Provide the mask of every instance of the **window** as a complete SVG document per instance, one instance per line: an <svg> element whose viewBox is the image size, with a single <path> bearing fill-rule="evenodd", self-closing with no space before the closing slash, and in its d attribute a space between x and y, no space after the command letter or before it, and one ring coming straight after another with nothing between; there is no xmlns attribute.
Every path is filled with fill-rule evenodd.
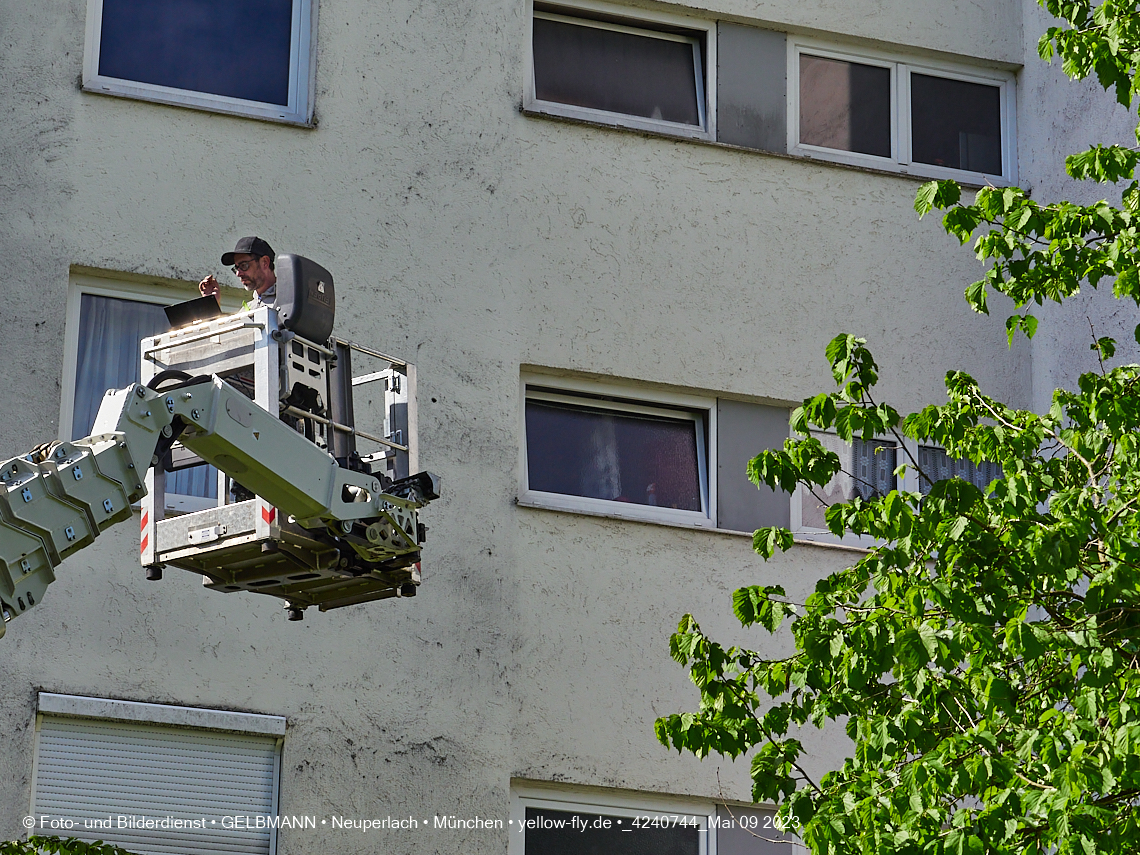
<svg viewBox="0 0 1140 855"><path fill-rule="evenodd" d="M144 337L155 335L169 328L163 306L198 296L195 289L166 286L146 285L73 273L67 310L60 438L68 440L88 436L106 389L118 389L139 381L141 353L139 342ZM217 469L202 465L169 474L167 480L167 502L171 511L197 510L214 504L205 500L217 497Z"/></svg>
<svg viewBox="0 0 1140 855"><path fill-rule="evenodd" d="M892 68L831 59L804 53L799 57L800 125L800 144L890 158L892 154L891 100L892 82Z"/></svg>
<svg viewBox="0 0 1140 855"><path fill-rule="evenodd" d="M934 177L949 177L978 181L1015 182L1014 75L1001 71L908 60L874 52L854 54L808 41L789 40L788 151L795 154Z"/></svg>
<svg viewBox="0 0 1140 855"><path fill-rule="evenodd" d="M310 0L89 0L83 84L86 90L306 125L311 119L310 88L310 34L313 12Z"/></svg>
<svg viewBox="0 0 1140 855"><path fill-rule="evenodd" d="M621 8L598 4L569 9L535 4L532 20L532 72L527 104L529 110L693 137L711 138L712 121L709 70L715 67L715 35L713 23L660 14L630 20Z"/></svg>
<svg viewBox="0 0 1140 855"><path fill-rule="evenodd" d="M592 855L600 852L615 855L801 855L804 851L794 835L781 831L773 809L753 806L729 806L700 799L589 788L573 788L545 783L516 781L512 786L511 815L508 855Z"/></svg>
<svg viewBox="0 0 1140 855"><path fill-rule="evenodd" d="M713 527L729 531L750 533L760 526L789 526L790 506L787 494L751 484L746 475L748 461L762 450L782 448L788 436L789 408L758 403L668 392L651 392L635 387L548 375L523 373L520 505L686 526Z"/></svg>
<svg viewBox="0 0 1140 855"><path fill-rule="evenodd" d="M838 454L842 470L824 487L809 491L800 486L793 500L792 527L796 532L814 539L832 540L825 521L826 510L832 504L851 501L857 496L866 499L883 496L895 489L928 495L934 483L920 476L913 466L912 459L933 482L955 478L966 480L985 492L992 481L1004 476L1000 464L987 462L977 465L971 461L952 458L941 448L918 444L905 439L905 450L893 440L855 440L848 444L832 433L813 433L826 449ZM871 545L870 538L846 534L842 540L853 545ZM903 464L908 465L904 474L896 475L896 469Z"/></svg>
<svg viewBox="0 0 1140 855"><path fill-rule="evenodd" d="M281 747L286 723L283 717L40 693L34 749L31 816L72 820L66 834L88 841L101 840L138 852L190 855L224 852L270 855L276 851L275 829L257 827L252 818L278 814ZM170 821L158 827L120 821L118 817ZM251 817L239 828L222 817Z"/></svg>
<svg viewBox="0 0 1140 855"><path fill-rule="evenodd" d="M711 401L672 395L653 397L613 397L613 390L585 382L555 388L530 384L525 388L523 484L523 499L536 505L634 518L707 525L715 518L711 504L709 453L708 437L715 426L715 408Z"/></svg>

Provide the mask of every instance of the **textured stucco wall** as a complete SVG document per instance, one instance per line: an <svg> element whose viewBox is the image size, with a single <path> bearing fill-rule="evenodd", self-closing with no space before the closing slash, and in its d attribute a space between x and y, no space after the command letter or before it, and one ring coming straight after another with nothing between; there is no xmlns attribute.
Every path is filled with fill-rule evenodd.
<svg viewBox="0 0 1140 855"><path fill-rule="evenodd" d="M961 291L982 269L931 220L917 222L912 209L916 180L520 115L526 63L525 3L344 2L320 4L315 130L300 129L79 92L85 6L77 0L0 7L0 101L7 126L0 138L0 255L5 261L1 315L9 359L0 424L6 454L55 436L69 265L188 280L219 270L217 255L248 232L326 264L338 282L338 334L411 359L419 368L421 465L443 475L446 495L423 514L430 529L421 596L285 622L274 599L203 592L193 576L172 572L158 585L142 581L132 526L125 525L64 565L44 604L13 623L1 644L0 835L14 836L27 809L35 690L265 712L288 717L281 811L396 816L423 811L505 817L510 776L746 799L747 767L668 754L652 737L653 717L694 706L696 693L668 655L667 636L686 610L728 641L763 642L731 625L730 593L742 583L773 580L802 593L851 554L805 546L765 566L751 554L747 538L518 508L519 369L528 364L751 399L791 403L829 386L822 347L840 330L866 335L881 361L884 397L907 409L938 399L945 370L957 366L1028 402L1029 348L1005 349L1001 317L981 318L966 310ZM1012 63L1023 61L1020 3L892 2L708 5L733 19L835 32ZM384 838L385 851L504 851L503 837L443 834ZM376 851L373 838L322 836L339 853ZM283 832L281 855L311 851L312 838ZM823 739L814 750L816 769L834 761L834 743ZM1036 129L1028 149L1045 161L1049 140Z"/></svg>
<svg viewBox="0 0 1140 855"><path fill-rule="evenodd" d="M1072 181L1064 174L1064 157L1082 151L1097 143L1134 146L1137 116L1116 102L1114 93L1107 93L1094 81L1072 82L1064 75L1057 60L1050 65L1027 60L1020 84L1022 138L1020 156L1022 185L1032 188L1033 197L1042 204L1067 199L1086 205L1104 199L1119 207L1122 187ZM1088 289L1059 306L1052 304L1035 310L1041 322L1033 344L1033 397L1036 408L1047 408L1055 387L1073 388L1080 373L1099 369L1096 356L1089 347L1094 337L1111 336L1118 340L1118 360L1137 361L1140 357L1132 332L1140 320L1140 312L1134 302L1113 299L1110 282L1105 282L1096 293ZM1034 5L1027 12L1025 29L1027 54L1032 60L1038 36L1050 25L1049 16ZM997 311L1005 313L1010 302L1002 300Z"/></svg>
<svg viewBox="0 0 1140 855"><path fill-rule="evenodd" d="M1019 64L1023 62L1021 32L1024 2L970 2L966 0L809 0L790 4L779 0L696 0L678 6L745 23L761 23L783 31L843 36L848 39L874 41L890 45L976 58L993 62ZM649 8L678 9L677 5L637 2Z"/></svg>

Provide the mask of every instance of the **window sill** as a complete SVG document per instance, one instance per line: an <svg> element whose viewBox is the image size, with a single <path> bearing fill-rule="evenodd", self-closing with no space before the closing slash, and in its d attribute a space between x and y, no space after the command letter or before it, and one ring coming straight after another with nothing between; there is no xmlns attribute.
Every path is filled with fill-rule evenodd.
<svg viewBox="0 0 1140 855"><path fill-rule="evenodd" d="M720 528L712 525L671 521L652 520L643 518L591 510L554 507L549 504L517 498L513 502L519 507L544 512L559 514L567 514L612 520L616 522L666 527L733 537L752 539L754 533ZM869 547L829 542L794 536L793 541L795 546L811 547L865 554L871 551Z"/></svg>
<svg viewBox="0 0 1140 855"><path fill-rule="evenodd" d="M561 495L534 491L525 493L516 500L518 504L525 507L650 524L702 530L710 530L715 528L710 519L699 512L681 511L631 503L605 502L598 500L580 500L576 497L567 496L563 502Z"/></svg>
<svg viewBox="0 0 1140 855"><path fill-rule="evenodd" d="M229 106L223 103L196 103L192 100L176 95L165 96L160 93L126 87L121 91L106 88L97 82L81 85L81 90L85 93L192 110L207 113L270 123L304 129L316 129L318 124L315 118L303 119L293 114L283 113L267 108L257 112Z"/></svg>
<svg viewBox="0 0 1140 855"><path fill-rule="evenodd" d="M891 166L891 159L815 146L800 145L786 156L796 160L817 162L864 170L875 173L917 178L923 181L938 180L955 180L960 184L973 187L994 186L1010 186L1012 182L1000 176L915 162ZM887 164L879 167L875 162Z"/></svg>
<svg viewBox="0 0 1140 855"><path fill-rule="evenodd" d="M922 184L934 179L928 176L858 164L844 163L828 159L754 148L721 142L707 137L688 136L645 128L635 127L631 124L611 122L567 116L535 109L521 104L518 112L527 117L593 128L636 134L646 137L713 147L719 149L728 150L832 168L900 179L917 184ZM1010 186L1008 182L983 183L978 180L974 173L953 178L964 188L977 189L987 186Z"/></svg>
<svg viewBox="0 0 1140 855"><path fill-rule="evenodd" d="M552 102L535 101L524 105L523 112L530 115L558 118L611 128L644 132L660 137L713 141L709 131L699 125L687 125L616 113L612 113L602 110L561 104Z"/></svg>

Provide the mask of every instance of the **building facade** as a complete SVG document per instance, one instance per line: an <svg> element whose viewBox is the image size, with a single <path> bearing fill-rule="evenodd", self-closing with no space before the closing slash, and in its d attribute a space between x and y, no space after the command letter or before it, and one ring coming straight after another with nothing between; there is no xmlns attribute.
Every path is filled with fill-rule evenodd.
<svg viewBox="0 0 1140 855"><path fill-rule="evenodd" d="M187 298L239 236L255 234L332 270L338 288L337 334L416 363L419 464L443 476L444 496L422 514L429 527L420 595L286 621L276 599L206 592L190 573L145 582L129 523L62 565L44 603L11 625L0 647L0 835L23 834L22 818L93 805L120 786L111 826L66 831L158 852L577 852L553 831L518 824L538 816L675 814L699 823L660 830L659 852L784 852L787 848L709 828L749 798L747 763L673 755L655 741L653 719L696 706L695 691L668 653L668 636L686 611L724 641L780 646L735 627L729 597L741 584L780 583L795 597L856 555L821 536L809 502L756 492L742 475L746 459L784 439L790 407L831 385L823 348L841 330L866 336L881 366L881 396L903 411L941 400L945 370L962 368L1017 405L1033 405L1091 358L1081 341L1090 316L1102 336L1129 321L1095 299L1047 314L1037 340L1006 347L1003 313L972 315L961 293L983 268L930 217L916 221L913 195L927 177L1031 187L1038 199L1076 191L1061 180L1064 155L1100 139L1129 139L1127 116L1091 87L1071 84L1035 56L1047 19L1031 2L931 0L629 2L433 2L52 0L0 8L5 118L0 232L8 370L1 419L4 456L84 432L84 414L156 322L156 306ZM750 530L774 522L796 527L799 545L765 565L751 552ZM119 827L119 816L201 818L210 828ZM834 733L811 738L816 771L841 761L844 741ZM877 485L893 470L865 448L849 452ZM233 817L301 817L272 830Z"/></svg>

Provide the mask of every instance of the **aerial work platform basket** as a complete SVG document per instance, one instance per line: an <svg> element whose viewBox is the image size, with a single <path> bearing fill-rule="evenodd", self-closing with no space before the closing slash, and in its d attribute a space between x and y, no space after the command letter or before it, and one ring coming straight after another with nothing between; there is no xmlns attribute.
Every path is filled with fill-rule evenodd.
<svg viewBox="0 0 1140 855"><path fill-rule="evenodd" d="M142 508L140 554L149 579L160 579L165 565L200 573L207 588L224 592L249 591L281 597L294 620L311 604L323 610L395 596L414 596L420 582L419 551L425 532L413 509L393 503L376 519L307 527L242 486L240 462L219 460L229 474L209 466L177 442L148 472ZM383 493L407 496L409 475L416 470L414 366L367 347L334 338L311 341L284 327L275 308L265 307L206 320L142 340L142 383L156 389L194 377L216 375L262 409L274 414L345 468L375 476ZM372 362L372 370L353 375L353 363ZM374 432L356 428L357 420L378 427ZM241 423L243 414L231 406L227 414Z"/></svg>

